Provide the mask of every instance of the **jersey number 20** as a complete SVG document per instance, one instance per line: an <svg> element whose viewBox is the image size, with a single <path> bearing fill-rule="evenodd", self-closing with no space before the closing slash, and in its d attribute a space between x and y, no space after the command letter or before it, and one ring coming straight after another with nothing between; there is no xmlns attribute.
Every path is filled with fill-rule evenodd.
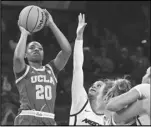
<svg viewBox="0 0 151 127"><path fill-rule="evenodd" d="M40 85L36 85L36 91L37 89L36 94L36 99L42 99L51 100L52 96L51 91L51 86L48 85L44 86Z"/></svg>

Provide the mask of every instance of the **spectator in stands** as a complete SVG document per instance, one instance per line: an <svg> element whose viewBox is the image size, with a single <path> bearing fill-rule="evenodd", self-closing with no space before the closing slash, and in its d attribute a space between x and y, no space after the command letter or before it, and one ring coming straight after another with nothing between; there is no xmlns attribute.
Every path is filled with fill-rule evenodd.
<svg viewBox="0 0 151 127"><path fill-rule="evenodd" d="M133 64L129 56L129 50L125 47L121 48L120 51L119 56L117 64L116 72L122 74L129 74L127 75L131 74L131 73L133 69Z"/></svg>
<svg viewBox="0 0 151 127"><path fill-rule="evenodd" d="M112 73L114 70L114 65L113 61L109 58L108 59L107 53L107 49L105 48L101 48L101 54L94 58L94 61L100 66L96 69L95 74L99 74L100 76L100 73Z"/></svg>
<svg viewBox="0 0 151 127"><path fill-rule="evenodd" d="M2 115L1 113L2 118L1 125L13 125L14 123L13 124L15 117L16 117L18 108L13 104L9 103L6 103L1 105L2 107L1 106L2 110Z"/></svg>
<svg viewBox="0 0 151 127"><path fill-rule="evenodd" d="M132 60L133 60L135 66L140 67L145 67L145 71L146 69L149 65L149 61L147 57L145 55L144 57L144 52L142 47L139 46L136 48L136 52L134 56L132 56Z"/></svg>
<svg viewBox="0 0 151 127"><path fill-rule="evenodd" d="M9 44L10 36L8 32L8 28L6 23L4 19L2 19L2 41L1 39L2 43L1 42L2 49L1 47L2 51L2 61L1 62L3 70L5 73L10 73L8 72L12 71L12 67L13 61L12 63L13 59L13 53Z"/></svg>
<svg viewBox="0 0 151 127"><path fill-rule="evenodd" d="M85 82L90 81L92 78L93 74L92 73L94 70L93 64L92 53L92 49L90 47L86 46L83 48L84 54L84 63L83 67L85 78L86 79Z"/></svg>
<svg viewBox="0 0 151 127"><path fill-rule="evenodd" d="M8 79L7 76L3 76L2 79L2 91L1 95L2 99L2 103L11 103L19 107L19 97L17 93L17 91L11 91L14 89L13 86Z"/></svg>
<svg viewBox="0 0 151 127"><path fill-rule="evenodd" d="M148 59L145 55L144 57L143 48L139 46L136 48L136 50L135 55L131 56L132 61L133 59L134 69L132 73L133 78L135 79L137 84L141 82L141 79L145 73L147 68L148 68L150 64Z"/></svg>
<svg viewBox="0 0 151 127"><path fill-rule="evenodd" d="M1 95L2 101L2 120L1 125L13 125L13 123L14 119L17 114L17 112L19 105L19 96L15 93L12 92L12 86L10 82L8 80L7 76L2 76L2 91Z"/></svg>

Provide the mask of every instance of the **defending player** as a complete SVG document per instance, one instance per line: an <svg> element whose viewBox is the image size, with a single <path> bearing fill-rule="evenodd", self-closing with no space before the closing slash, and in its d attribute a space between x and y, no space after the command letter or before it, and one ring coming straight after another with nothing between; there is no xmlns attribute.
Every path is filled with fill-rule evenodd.
<svg viewBox="0 0 151 127"><path fill-rule="evenodd" d="M131 82L124 78L119 78L115 80L113 80L113 86L107 93L104 97L104 99L107 103L110 102L110 99L115 98L113 97L120 96L120 95L125 93L128 92L131 88ZM123 107L123 109L120 109L122 110L116 112L116 111L111 112L111 118L110 125L128 125L133 126L137 125L137 120L138 120L136 116L132 117L128 119L123 120L122 117L124 116L120 115L129 107Z"/></svg>
<svg viewBox="0 0 151 127"><path fill-rule="evenodd" d="M19 41L16 47L14 54L14 63L13 67L16 79L16 84L19 91L20 97L20 101L21 105L20 107L19 114L15 119L14 124L17 125L54 125L56 124L54 118L55 117L54 112L55 100L56 96L57 76L58 72L62 70L66 64L69 58L71 53L71 49L70 45L68 41L56 25L53 20L52 17L47 10L44 10L47 17L47 20L46 25L51 29L57 40L62 50L59 52L55 59L51 61L47 64L44 66L42 66L42 63L44 55L43 48L40 43L34 41L30 43L26 46L27 37L30 33L23 28L19 25L21 32L20 40ZM29 65L25 64L24 58L27 58Z"/></svg>
<svg viewBox="0 0 151 127"><path fill-rule="evenodd" d="M85 23L85 15L80 14L78 18L79 22L78 21L77 36L75 42L74 48L73 65L73 71L72 90L72 103L70 112L70 116L69 125L106 125L108 121L108 120L104 114L104 104L102 98L104 91L104 89L108 87L108 88L112 86L110 85L107 86L104 82L100 81L95 82L90 88L88 92L88 96L85 90L83 85L84 83L83 69L82 68L84 59L83 52L83 32L85 27L87 23Z"/></svg>
<svg viewBox="0 0 151 127"><path fill-rule="evenodd" d="M129 107L124 110L125 111L119 112L119 116L122 121L125 121L132 118L137 116L140 115L139 120L142 121L137 124L147 125L151 125L150 116L150 79L151 77L150 68L148 68L144 77L143 76L142 84L138 85L134 87L129 91L119 96L115 97L109 101L109 103L107 105L107 109L111 111L117 112L124 108L126 106L128 106ZM142 119L145 118L145 120Z"/></svg>

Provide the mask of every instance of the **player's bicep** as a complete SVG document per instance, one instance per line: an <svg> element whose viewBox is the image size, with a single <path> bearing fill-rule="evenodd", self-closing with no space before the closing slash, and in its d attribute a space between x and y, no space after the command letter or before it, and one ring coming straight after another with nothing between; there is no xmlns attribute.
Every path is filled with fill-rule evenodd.
<svg viewBox="0 0 151 127"><path fill-rule="evenodd" d="M76 70L74 70L73 75L72 84L71 89L72 87L71 91L72 95L72 102L71 109L70 113L73 114L74 114L80 111L83 106L86 102L88 98L87 95L87 94L83 85L84 85L84 79L82 67L80 70L80 68Z"/></svg>
<svg viewBox="0 0 151 127"><path fill-rule="evenodd" d="M13 69L15 73L19 73L23 71L25 68L25 63L24 59L21 59L14 56L13 61Z"/></svg>
<svg viewBox="0 0 151 127"><path fill-rule="evenodd" d="M57 69L60 71L64 68L70 56L71 55L65 52L61 51L60 51L54 60L54 63Z"/></svg>

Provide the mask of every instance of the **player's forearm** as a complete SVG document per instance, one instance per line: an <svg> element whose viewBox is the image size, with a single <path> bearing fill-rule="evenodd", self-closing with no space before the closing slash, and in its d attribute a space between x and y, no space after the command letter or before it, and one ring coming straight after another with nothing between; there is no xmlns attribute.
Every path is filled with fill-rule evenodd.
<svg viewBox="0 0 151 127"><path fill-rule="evenodd" d="M26 47L27 37L29 35L22 33L24 34L21 34L19 41L15 49L14 56L15 58L24 59Z"/></svg>
<svg viewBox="0 0 151 127"><path fill-rule="evenodd" d="M73 53L74 57L73 55L74 61L74 68L82 68L84 59L83 50L83 40L81 40L77 38L76 37L74 49L74 55Z"/></svg>
<svg viewBox="0 0 151 127"><path fill-rule="evenodd" d="M138 99L139 95L137 91L132 89L126 93L123 94L119 96L113 97L115 98L110 99L106 107L108 110L113 111L118 111L122 109L126 106L133 103L134 102Z"/></svg>
<svg viewBox="0 0 151 127"><path fill-rule="evenodd" d="M59 29L56 25L55 23L50 23L49 26L56 38L63 52L64 54L65 52L65 54L70 56L71 54L71 50L72 52L71 47L67 39L64 35Z"/></svg>

